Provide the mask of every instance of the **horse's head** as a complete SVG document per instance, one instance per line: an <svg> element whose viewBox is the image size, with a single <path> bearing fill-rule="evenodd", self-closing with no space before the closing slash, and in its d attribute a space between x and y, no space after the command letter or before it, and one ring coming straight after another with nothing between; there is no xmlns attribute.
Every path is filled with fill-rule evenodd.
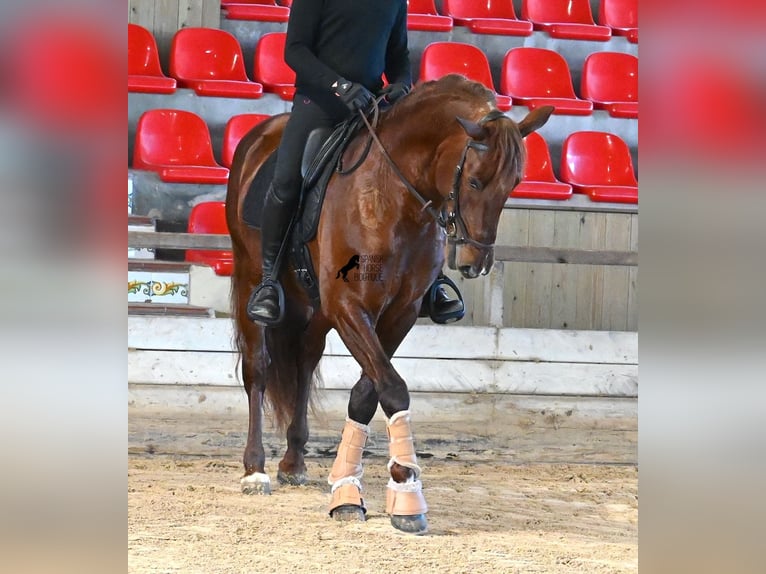
<svg viewBox="0 0 766 574"><path fill-rule="evenodd" d="M443 214L446 224L449 245L448 264L450 268L458 270L466 279L489 273L494 261L493 250L500 216L509 193L519 182L522 177L525 159L524 137L544 125L553 111L553 106L545 106L532 111L519 124L495 109L477 122L458 117L457 120L464 130L459 139L460 154L448 198L444 205Z"/></svg>

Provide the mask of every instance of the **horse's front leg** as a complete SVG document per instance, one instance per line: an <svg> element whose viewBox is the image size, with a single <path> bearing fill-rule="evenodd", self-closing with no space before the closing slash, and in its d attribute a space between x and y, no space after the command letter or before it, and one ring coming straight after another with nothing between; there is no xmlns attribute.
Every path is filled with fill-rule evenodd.
<svg viewBox="0 0 766 574"><path fill-rule="evenodd" d="M388 486L386 510L394 527L405 532L422 533L427 530L427 507L422 492L420 477L421 471L416 458L410 422L410 398L406 383L396 371L390 361L390 356L412 326L417 315L417 310L414 306L408 309L409 313L399 316L400 322L391 321L389 327L396 330L399 340L387 351L362 310L356 307L346 306L338 315L336 329L350 351L373 382L374 390L387 419L390 460L388 466L391 476ZM381 333L386 333L385 316L377 329Z"/></svg>
<svg viewBox="0 0 766 574"><path fill-rule="evenodd" d="M331 500L329 512L332 517L341 521L365 521L366 509L361 495L363 490L361 480L363 472L362 461L363 452L369 433L369 424L377 410L378 396L371 379L363 373L352 389L348 409L348 414L335 460L327 480L331 487Z"/></svg>

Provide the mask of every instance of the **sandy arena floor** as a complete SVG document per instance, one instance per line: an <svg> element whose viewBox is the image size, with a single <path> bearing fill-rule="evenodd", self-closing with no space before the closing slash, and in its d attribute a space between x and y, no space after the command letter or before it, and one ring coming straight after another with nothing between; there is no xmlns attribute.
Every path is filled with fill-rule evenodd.
<svg viewBox="0 0 766 574"><path fill-rule="evenodd" d="M539 464L514 465L443 460L422 460L424 489L429 506L429 533L424 536L405 535L393 529L383 511L387 475L383 458L365 459L364 485L368 511L366 523L336 523L326 513L329 489L326 481L331 459L312 459L307 462L311 483L302 487L279 486L275 475L276 461L269 461L273 492L271 496L244 496L239 491L241 464L236 460L132 454L129 458L129 522L128 557L130 573L378 573L406 572L425 573L612 573L637 572L638 471L634 466Z"/></svg>

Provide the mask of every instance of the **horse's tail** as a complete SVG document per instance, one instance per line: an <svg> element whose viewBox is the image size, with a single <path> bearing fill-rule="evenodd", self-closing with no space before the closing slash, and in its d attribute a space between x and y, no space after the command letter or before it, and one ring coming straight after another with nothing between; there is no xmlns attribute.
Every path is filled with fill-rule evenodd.
<svg viewBox="0 0 766 574"><path fill-rule="evenodd" d="M301 330L281 329L267 329L253 323L247 315L247 302L252 291L262 280L260 234L242 221L241 210L242 197L250 187L256 174L272 151L277 148L288 114L281 114L264 121L246 135L237 147L230 172L227 195L227 221L232 241L234 268L231 278L231 297L234 323L235 343L239 353L239 362L245 389L249 394L253 385L261 385L265 381L265 406L270 409L276 426L284 431L292 419L298 395L297 381L294 354L296 346L288 333Z"/></svg>
<svg viewBox="0 0 766 574"><path fill-rule="evenodd" d="M238 364L246 392L250 393L252 385L261 385L265 379L265 396L264 406L272 415L275 425L283 433L292 420L298 395L296 366L294 359L295 345L287 330L266 329L252 322L247 315L246 308L250 293L260 281L260 270L248 253L238 253L237 244L233 242L234 260L235 264L231 279L231 298L233 307L234 333L235 343L239 353Z"/></svg>

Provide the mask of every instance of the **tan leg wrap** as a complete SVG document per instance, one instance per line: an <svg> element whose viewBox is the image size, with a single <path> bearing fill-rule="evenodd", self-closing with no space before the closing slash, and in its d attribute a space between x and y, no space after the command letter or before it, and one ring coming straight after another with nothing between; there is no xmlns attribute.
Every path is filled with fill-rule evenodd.
<svg viewBox="0 0 766 574"><path fill-rule="evenodd" d="M422 492L422 485L421 481L417 480L413 482L397 483L391 478L387 486L386 508L386 512L391 515L404 516L409 516L427 513L428 509L425 499Z"/></svg>
<svg viewBox="0 0 766 574"><path fill-rule="evenodd" d="M369 434L369 427L356 422L347 418L342 434L342 438L338 448L337 455L328 478L328 483L332 485L336 482L347 477L353 477L360 479L363 473L362 463L361 465L363 450Z"/></svg>
<svg viewBox="0 0 766 574"><path fill-rule="evenodd" d="M395 463L413 470L415 479L419 478L421 473L421 469L417 463L417 459L410 424L410 411L401 411L394 414L388 422L387 427L389 439L389 452L391 457L388 464L388 470Z"/></svg>
<svg viewBox="0 0 766 574"><path fill-rule="evenodd" d="M361 484L358 479L351 477L343 479L333 486L329 510L330 514L335 509L343 505L355 505L360 507L366 512L363 500L361 496Z"/></svg>

